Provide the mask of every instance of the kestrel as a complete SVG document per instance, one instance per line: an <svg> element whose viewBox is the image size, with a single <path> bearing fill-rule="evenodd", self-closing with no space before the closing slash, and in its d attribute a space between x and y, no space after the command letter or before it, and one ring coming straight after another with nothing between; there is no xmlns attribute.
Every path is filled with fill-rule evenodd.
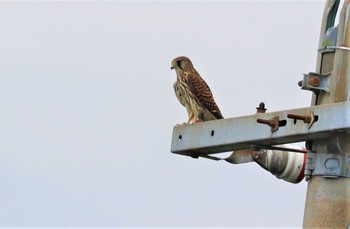
<svg viewBox="0 0 350 229"><path fill-rule="evenodd" d="M185 56L181 56L176 58L172 61L171 68L176 70L177 75L177 79L174 84L175 93L178 99L182 105L186 108L188 115L188 119L187 124L191 123L191 121L196 122L213 120L218 119L224 119L219 108L215 102L214 98L209 87L205 81L201 77L192 64L191 60Z"/></svg>

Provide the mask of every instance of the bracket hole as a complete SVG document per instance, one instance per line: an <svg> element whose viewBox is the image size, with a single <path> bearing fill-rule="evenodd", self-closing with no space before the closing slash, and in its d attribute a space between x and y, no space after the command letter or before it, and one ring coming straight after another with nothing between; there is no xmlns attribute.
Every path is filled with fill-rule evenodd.
<svg viewBox="0 0 350 229"><path fill-rule="evenodd" d="M182 135L179 135L178 140L179 141L183 140L182 139Z"/></svg>
<svg viewBox="0 0 350 229"><path fill-rule="evenodd" d="M279 126L281 127L286 126L287 122L286 120L282 120L280 121L279 122Z"/></svg>
<svg viewBox="0 0 350 229"><path fill-rule="evenodd" d="M215 133L213 129L211 132L211 136L213 137Z"/></svg>
<svg viewBox="0 0 350 229"><path fill-rule="evenodd" d="M314 116L314 121L317 122L319 118L319 116L317 115Z"/></svg>
<svg viewBox="0 0 350 229"><path fill-rule="evenodd" d="M297 119L295 119L293 120L294 126L297 122Z"/></svg>

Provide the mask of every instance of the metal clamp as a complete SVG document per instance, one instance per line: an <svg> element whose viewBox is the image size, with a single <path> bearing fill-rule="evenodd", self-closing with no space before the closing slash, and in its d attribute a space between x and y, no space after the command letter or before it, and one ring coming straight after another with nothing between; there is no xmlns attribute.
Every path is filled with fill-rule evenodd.
<svg viewBox="0 0 350 229"><path fill-rule="evenodd" d="M317 91L321 90L326 92L329 93L330 91L330 73L325 75L312 72L311 72L307 74L304 74L303 80L298 83L301 88L302 89L306 90Z"/></svg>
<svg viewBox="0 0 350 229"><path fill-rule="evenodd" d="M315 153L313 151L309 150L307 152L307 156L304 175L306 181L309 181L311 179L313 172L315 169Z"/></svg>
<svg viewBox="0 0 350 229"><path fill-rule="evenodd" d="M333 178L346 177L350 178L350 170L348 165L350 162L350 155L343 154L323 153L315 153L314 151L308 150L306 163L305 170L305 180L308 181L310 180L312 176L322 176L328 178Z"/></svg>
<svg viewBox="0 0 350 229"><path fill-rule="evenodd" d="M320 51L328 49L338 49L348 51L350 51L350 48L349 47L341 46L325 46L322 48L318 50Z"/></svg>

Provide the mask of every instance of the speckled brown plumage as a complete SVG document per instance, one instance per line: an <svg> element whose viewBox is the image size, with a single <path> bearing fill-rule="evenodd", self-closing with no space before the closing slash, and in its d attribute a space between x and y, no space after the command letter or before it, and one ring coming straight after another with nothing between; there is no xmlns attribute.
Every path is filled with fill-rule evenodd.
<svg viewBox="0 0 350 229"><path fill-rule="evenodd" d="M209 87L205 81L201 77L195 69L192 64L189 58L182 56L175 58L172 62L172 66L171 68L176 70L177 75L177 79L174 84L174 90L177 97L181 104L186 108L189 118L187 123L200 121L206 121L218 119L222 119L223 117L220 110L215 101L211 91Z"/></svg>

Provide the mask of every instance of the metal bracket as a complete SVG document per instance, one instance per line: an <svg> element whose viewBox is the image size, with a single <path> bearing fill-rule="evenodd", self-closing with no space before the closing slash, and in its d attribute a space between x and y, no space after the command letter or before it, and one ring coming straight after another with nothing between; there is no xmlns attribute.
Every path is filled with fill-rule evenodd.
<svg viewBox="0 0 350 229"><path fill-rule="evenodd" d="M328 93L330 93L330 77L331 73L325 75L312 72L311 72L307 74L304 74L303 80L299 82L299 87L300 85L301 89L314 91L315 92L320 91L318 90L324 91Z"/></svg>
<svg viewBox="0 0 350 229"><path fill-rule="evenodd" d="M306 154L307 152L306 150L296 149L295 148L283 147L267 145L260 145L254 144L256 145L251 145L249 149L234 151L234 154L240 153L241 155L240 160L238 163L237 161L233 163L230 159L231 157L232 159L232 155L228 157L224 158L209 155L201 154L192 154L191 157L197 159L200 157L208 159L217 161L224 160L234 164L237 164L249 162L254 161L249 157L251 157L250 153L254 151L257 152L259 151L274 150L289 152L299 153Z"/></svg>
<svg viewBox="0 0 350 229"><path fill-rule="evenodd" d="M313 151L309 150L308 149L306 162L304 176L306 181L308 181L310 180L312 175L315 168L315 153Z"/></svg>
<svg viewBox="0 0 350 229"><path fill-rule="evenodd" d="M303 153L304 154L308 152L305 150L301 150L292 148L284 147L275 146L267 145L260 145L254 144L256 145L251 145L251 149L257 151L264 149L275 150L291 152L299 153Z"/></svg>
<svg viewBox="0 0 350 229"><path fill-rule="evenodd" d="M172 139L171 152L178 154L190 156L194 155L199 156L244 149L248 149L253 145L276 145L333 137L339 134L350 131L350 102L337 103L303 108L267 113L261 113L253 115L197 123L190 125L179 125L174 127ZM272 119L277 116L282 117L283 125L279 124L279 129L273 132L264 125L259 124L255 121L260 118L266 120ZM311 111L317 119L311 127L308 127L310 123L306 123L292 120L287 118L288 114L297 114L305 117L311 114Z"/></svg>
<svg viewBox="0 0 350 229"><path fill-rule="evenodd" d="M305 180L308 181L310 180L312 176L322 176L328 178L334 178L345 177L350 178L350 169L347 167L350 162L350 155L343 154L325 153L316 153L309 150L307 154L307 157L305 171Z"/></svg>
<svg viewBox="0 0 350 229"><path fill-rule="evenodd" d="M326 46L323 48L318 50L320 51L327 50L331 50L329 49L334 50L339 49L341 50L350 51L350 48L349 47L341 46Z"/></svg>

